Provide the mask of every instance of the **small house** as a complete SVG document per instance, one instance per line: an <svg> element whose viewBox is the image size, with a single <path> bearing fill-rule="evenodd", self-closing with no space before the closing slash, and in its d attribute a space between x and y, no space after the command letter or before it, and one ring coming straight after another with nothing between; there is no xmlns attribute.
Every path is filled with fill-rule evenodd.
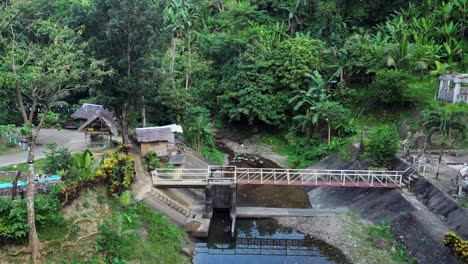
<svg viewBox="0 0 468 264"><path fill-rule="evenodd" d="M162 127L136 128L136 134L137 140L140 144L141 148L141 154L144 155L149 151L155 152L158 157L166 157L170 155L172 151L176 149L175 144L176 143L175 134L176 131L170 126L166 126Z"/></svg>
<svg viewBox="0 0 468 264"><path fill-rule="evenodd" d="M104 149L111 145L113 135L114 137L118 136L118 130L119 126L117 122L110 116L109 117L109 112L97 111L94 115L87 120L84 124L83 123L77 131L85 133L85 144L87 148L98 149Z"/></svg>
<svg viewBox="0 0 468 264"><path fill-rule="evenodd" d="M468 103L468 74L448 74L439 78L439 87L438 94L437 98L440 100L444 100L450 103L464 102Z"/></svg>

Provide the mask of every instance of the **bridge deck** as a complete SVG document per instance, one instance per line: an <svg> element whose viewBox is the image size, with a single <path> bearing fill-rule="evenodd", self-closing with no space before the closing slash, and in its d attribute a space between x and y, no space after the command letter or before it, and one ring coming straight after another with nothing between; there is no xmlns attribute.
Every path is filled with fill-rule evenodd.
<svg viewBox="0 0 468 264"><path fill-rule="evenodd" d="M201 188L207 185L276 185L281 186L285 185L300 186L322 186L345 187L378 188L400 188L403 171L383 171L361 170L346 170L290 169L264 168L238 168L233 166L229 167L215 167L213 166L206 169L159 169L152 172L153 184L157 187L172 187L187 188L185 187Z"/></svg>

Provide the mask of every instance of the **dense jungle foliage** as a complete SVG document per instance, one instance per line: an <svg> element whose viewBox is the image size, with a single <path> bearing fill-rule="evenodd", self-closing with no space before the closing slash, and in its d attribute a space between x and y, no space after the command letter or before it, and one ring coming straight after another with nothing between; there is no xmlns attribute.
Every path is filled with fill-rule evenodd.
<svg viewBox="0 0 468 264"><path fill-rule="evenodd" d="M121 122L124 144L134 127L180 123L185 126L186 143L197 150L214 156L214 130L232 127L257 133L273 133L307 159L312 160L339 149L349 137L358 134L361 126L371 120L386 123L397 123L407 117L417 129L421 111L439 111L445 104L434 100L437 87L437 77L446 73L466 73L468 63L466 33L468 4L466 0L375 1L311 0L184 0L152 1L64 0L52 1L37 0L33 1L2 1L1 43L4 51L0 56L0 81L2 97L0 124L21 123L14 95L9 89L14 84L29 86L39 85L50 77L41 75L44 70L40 65L29 65L37 59L28 57L33 51L45 51L50 40L71 39L69 53L82 58L69 64L71 70L78 69L71 80L60 84L72 88L58 97L60 107L52 110L66 120L73 107L83 102L98 103L116 111ZM13 55L20 67L12 74L10 60ZM307 152L308 146L321 146L322 151ZM83 84L79 82L91 76L99 81ZM293 166L306 166L299 161ZM36 112L45 112L40 106Z"/></svg>

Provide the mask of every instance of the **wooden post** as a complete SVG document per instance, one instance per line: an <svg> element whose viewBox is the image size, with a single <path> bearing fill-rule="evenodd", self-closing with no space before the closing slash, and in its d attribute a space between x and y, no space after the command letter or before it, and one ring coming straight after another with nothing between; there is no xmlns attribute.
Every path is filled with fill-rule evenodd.
<svg viewBox="0 0 468 264"><path fill-rule="evenodd" d="M19 171L17 171L15 178L12 185L11 197L12 201L13 199L14 201L17 194L17 184L19 177L21 174L21 172Z"/></svg>

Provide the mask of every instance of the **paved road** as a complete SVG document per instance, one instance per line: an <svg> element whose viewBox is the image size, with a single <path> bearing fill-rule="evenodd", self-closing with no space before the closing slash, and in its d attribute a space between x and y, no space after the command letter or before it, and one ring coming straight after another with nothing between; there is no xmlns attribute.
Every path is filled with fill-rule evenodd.
<svg viewBox="0 0 468 264"><path fill-rule="evenodd" d="M36 149L35 155L36 159L44 158L45 156L44 152L45 148L45 144L51 142L55 142L60 146L69 148L73 152L79 151L84 149L84 134L76 131L77 130L68 130L46 129L42 129L38 138L37 143L38 145ZM24 163L27 159L27 151L23 151L4 155L0 155L0 166L5 166L13 164Z"/></svg>

